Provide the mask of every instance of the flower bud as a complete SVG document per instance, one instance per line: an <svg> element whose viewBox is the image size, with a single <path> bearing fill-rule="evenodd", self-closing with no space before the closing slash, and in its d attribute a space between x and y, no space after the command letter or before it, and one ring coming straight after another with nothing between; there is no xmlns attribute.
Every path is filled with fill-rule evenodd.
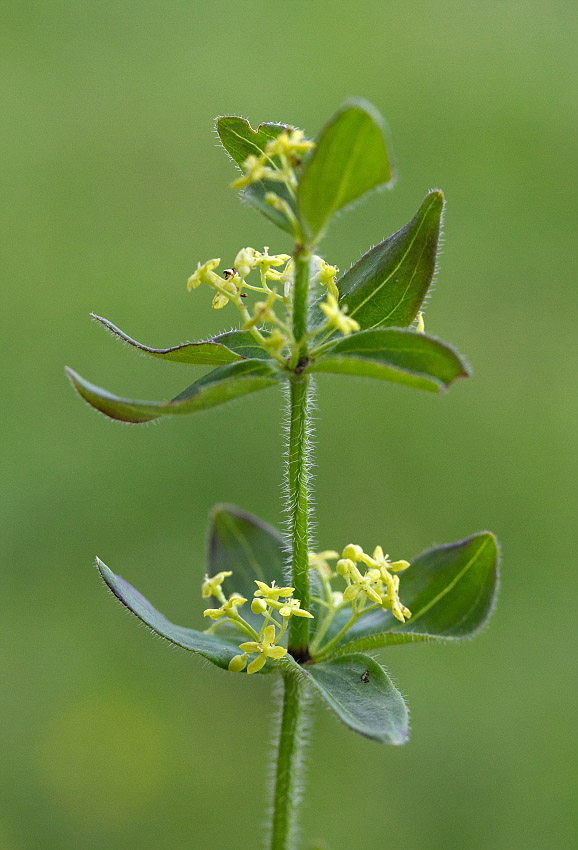
<svg viewBox="0 0 578 850"><path fill-rule="evenodd" d="M245 655L237 655L232 658L229 663L228 668L229 672L241 672L246 667L247 659Z"/></svg>
<svg viewBox="0 0 578 850"><path fill-rule="evenodd" d="M251 605L251 609L254 614L264 614L267 609L267 604L264 598L253 598Z"/></svg>

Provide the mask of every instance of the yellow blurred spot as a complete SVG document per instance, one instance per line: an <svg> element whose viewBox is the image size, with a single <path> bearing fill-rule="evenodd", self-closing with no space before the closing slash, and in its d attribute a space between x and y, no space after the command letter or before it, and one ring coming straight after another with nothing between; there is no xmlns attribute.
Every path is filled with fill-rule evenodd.
<svg viewBox="0 0 578 850"><path fill-rule="evenodd" d="M48 722L38 756L40 772L55 803L80 820L93 820L108 826L124 825L134 820L160 791L166 777L165 738L162 724L143 708L140 701L132 701L111 695L75 703L65 708Z"/></svg>

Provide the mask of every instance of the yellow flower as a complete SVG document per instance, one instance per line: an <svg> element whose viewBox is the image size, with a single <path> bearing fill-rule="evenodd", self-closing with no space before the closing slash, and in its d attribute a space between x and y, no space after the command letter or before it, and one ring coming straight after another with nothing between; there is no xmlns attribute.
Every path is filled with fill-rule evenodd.
<svg viewBox="0 0 578 850"><path fill-rule="evenodd" d="M280 615L284 618L289 618L292 616L296 616L309 618L313 618L313 615L309 612L301 608L301 602L297 599L287 599L278 610ZM277 609L277 604L273 606Z"/></svg>
<svg viewBox="0 0 578 850"><path fill-rule="evenodd" d="M205 264L198 263L197 269L188 280L187 285L188 290L195 289L202 283L212 285L216 282L220 282L220 278L214 273L214 269L218 267L220 263L220 258L208 260Z"/></svg>
<svg viewBox="0 0 578 850"><path fill-rule="evenodd" d="M381 569L390 570L394 572L400 572L406 569L411 565L407 560L401 560L393 562L389 561L389 555L384 555L383 550L381 546L377 546L374 551L372 557L373 562Z"/></svg>
<svg viewBox="0 0 578 850"><path fill-rule="evenodd" d="M411 617L411 611L400 602L399 595L399 586L400 580L397 574L391 577L392 580L386 584L387 591L385 597L382 602L382 607L386 609L391 609L393 614L399 621L403 623Z"/></svg>
<svg viewBox="0 0 578 850"><path fill-rule="evenodd" d="M264 597L268 600L278 601L280 597L288 597L292 596L294 592L294 588L290 587L278 587L274 580L270 586L265 583L258 580L254 580L259 589L253 594L257 597Z"/></svg>
<svg viewBox="0 0 578 850"><path fill-rule="evenodd" d="M258 157L254 155L250 155L243 163L244 174L231 183L232 188L242 189L257 181L264 179L274 180L279 179L276 174L276 170L266 165L266 157L262 156Z"/></svg>
<svg viewBox="0 0 578 850"><path fill-rule="evenodd" d="M222 594L221 586L226 577L230 577L233 573L230 571L223 571L211 576L205 575L202 586L202 598L209 598L212 596L218 597Z"/></svg>
<svg viewBox="0 0 578 850"><path fill-rule="evenodd" d="M286 254L268 255L269 247L265 245L263 253L256 252L256 256L255 261L257 266L267 275L271 267L277 267L286 263L290 260L290 256ZM274 274L274 279L277 279Z"/></svg>
<svg viewBox="0 0 578 850"><path fill-rule="evenodd" d="M252 641L246 642L240 645L240 649L249 655L257 653L257 657L248 665L247 672L250 674L258 672L266 663L267 658L271 658L276 660L281 658L287 653L287 649L283 647L275 645L275 626L271 625L264 629L263 638L259 641Z"/></svg>
<svg viewBox="0 0 578 850"><path fill-rule="evenodd" d="M234 261L234 267L241 278L245 279L256 266L256 257L259 253L253 248L248 247L240 249Z"/></svg>
<svg viewBox="0 0 578 850"><path fill-rule="evenodd" d="M417 315L417 321L416 332L421 334L425 333L425 326L424 321L423 314L420 310Z"/></svg>
<svg viewBox="0 0 578 850"><path fill-rule="evenodd" d="M270 156L277 156L291 158L298 157L314 146L314 142L310 141L306 139L302 130L296 129L289 129L279 134L276 138L268 142L265 147L265 153Z"/></svg>
<svg viewBox="0 0 578 850"><path fill-rule="evenodd" d="M337 566L337 572L348 580L348 586L343 594L343 602L350 602L357 598L360 593L380 605L383 599L374 585L380 581L381 575L378 569L369 569L363 577L356 565L351 559L346 558L338 561Z"/></svg>
<svg viewBox="0 0 578 850"><path fill-rule="evenodd" d="M337 298L332 292L328 291L327 296L327 300L320 304L321 308L327 317L329 324L334 326L341 331L344 335L348 335L354 331L361 330L358 322L348 316L339 306Z"/></svg>
<svg viewBox="0 0 578 850"><path fill-rule="evenodd" d="M218 620L225 616L233 620L238 619L238 613L236 609L244 604L247 600L243 597L237 594L233 594L225 603L218 608L214 609L207 609L203 612L203 616L209 617L213 620Z"/></svg>
<svg viewBox="0 0 578 850"><path fill-rule="evenodd" d="M320 257L316 255L313 259L317 269L317 271L313 278L313 283L318 283L326 287L331 294L337 299L339 296L339 291L336 284L336 277L339 271L337 267L330 265Z"/></svg>

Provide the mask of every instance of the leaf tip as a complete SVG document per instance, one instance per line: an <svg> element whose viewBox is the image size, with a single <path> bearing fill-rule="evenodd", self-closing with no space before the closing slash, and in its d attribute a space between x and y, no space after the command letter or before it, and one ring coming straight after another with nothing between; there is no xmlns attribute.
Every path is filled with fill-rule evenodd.
<svg viewBox="0 0 578 850"><path fill-rule="evenodd" d="M76 372L69 366L65 365L64 370L66 376L76 390L79 391L80 375Z"/></svg>
<svg viewBox="0 0 578 850"><path fill-rule="evenodd" d="M429 192L427 197L431 199L441 206L445 205L445 196L443 190L438 188L434 188Z"/></svg>

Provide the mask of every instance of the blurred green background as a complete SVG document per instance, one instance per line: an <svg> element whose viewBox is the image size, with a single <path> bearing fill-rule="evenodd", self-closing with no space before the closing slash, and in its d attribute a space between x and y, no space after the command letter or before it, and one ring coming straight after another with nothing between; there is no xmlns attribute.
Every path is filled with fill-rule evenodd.
<svg viewBox="0 0 578 850"><path fill-rule="evenodd" d="M426 313L426 329L455 344L473 364L474 376L441 398L393 386L328 376L318 382L316 536L321 547L382 543L395 557L411 557L423 549L489 527L502 540L502 591L492 626L472 643L450 647L404 646L381 655L410 704L414 732L406 748L388 749L355 736L324 711L317 711L303 824L306 839L323 837L331 850L353 847L458 850L574 848L577 834L576 637L576 318L576 6L571 0L385 3L381 0L189 2L182 0L5 0L1 9L0 59L2 242L3 454L0 850L253 848L259 846L266 803L264 775L270 759L271 684L220 673L149 637L102 589L92 565L96 553L178 623L198 624L207 512L216 501L232 501L274 523L281 522L281 395L272 390L199 416L148 426L118 426L83 406L63 377L64 362L119 394L168 399L194 379L195 369L143 360L116 343L87 318L91 309L140 339L158 347L205 336L235 322L232 310L213 313L207 292L186 293L185 282L199 260L221 255L228 263L241 245L290 250L288 239L231 192L232 166L217 145L211 123L218 112L295 123L313 135L347 95L365 95L387 116L400 175L396 188L341 216L323 244L326 257L344 269L372 244L406 223L430 187L443 187L448 201L439 276Z"/></svg>

